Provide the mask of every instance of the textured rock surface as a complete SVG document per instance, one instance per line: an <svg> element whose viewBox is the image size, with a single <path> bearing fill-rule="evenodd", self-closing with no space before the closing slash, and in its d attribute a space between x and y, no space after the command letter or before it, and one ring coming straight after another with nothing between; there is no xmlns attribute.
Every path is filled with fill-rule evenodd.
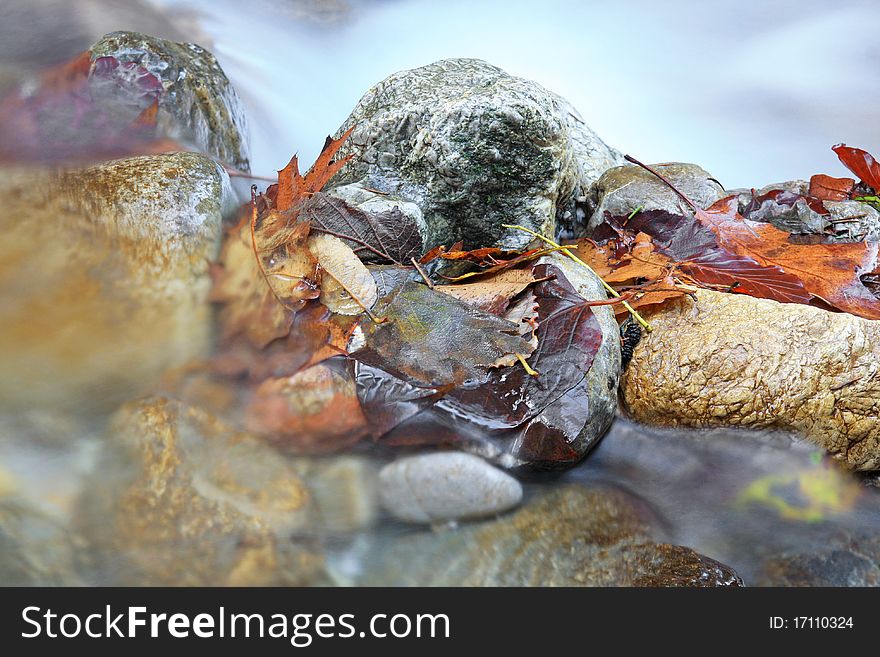
<svg viewBox="0 0 880 657"><path fill-rule="evenodd" d="M378 585L524 586L719 586L742 584L736 574L727 567L687 548L652 542L649 515L624 493L608 489L562 486L532 502L515 513L498 520L430 533L426 532L390 539L390 544L378 545L373 557L376 561L364 579L364 583Z"/></svg>
<svg viewBox="0 0 880 657"><path fill-rule="evenodd" d="M90 48L92 59L104 56L112 56L123 62L136 62L161 79L164 91L159 103L158 128L165 136L194 145L203 152L244 171L249 171L247 131L240 99L213 55L202 47L192 43L178 43L134 32L114 32L105 36Z"/></svg>
<svg viewBox="0 0 880 657"><path fill-rule="evenodd" d="M823 215L813 210L801 199L790 207L768 199L762 203L760 207L752 211L749 218L758 221L765 221L783 230L799 234L814 234L833 241L859 241L864 240L875 241L880 240L880 212L868 204L856 201L824 202L829 214ZM808 193L809 184L805 181L796 180L769 185L756 191L754 196L761 196L775 190L783 190L803 195ZM739 189L728 192L737 195L739 210L742 214L754 199L751 190Z"/></svg>
<svg viewBox="0 0 880 657"><path fill-rule="evenodd" d="M82 584L73 572L73 556L74 544L68 532L56 521L47 517L29 505L11 496L0 500L0 582L5 586L68 586ZM0 498L5 495L0 487Z"/></svg>
<svg viewBox="0 0 880 657"><path fill-rule="evenodd" d="M851 536L837 537L833 544L815 552L785 554L769 562L756 584L770 586L804 586L853 587L880 586L880 536Z"/></svg>
<svg viewBox="0 0 880 657"><path fill-rule="evenodd" d="M221 216L231 197L227 175L214 162L201 155L180 153L124 159L58 175L43 170L5 169L0 176L0 197L4 209L0 219L4 236L0 246L0 396L6 404L25 405L104 406L150 387L166 368L204 353L211 341L208 262L215 256L221 233Z"/></svg>
<svg viewBox="0 0 880 657"><path fill-rule="evenodd" d="M589 198L593 212L587 224L587 233L604 221L605 211L614 216L627 216L639 207L645 210L659 209L678 214L682 213L682 201L673 191L654 175L642 168L634 165L624 165L609 169L590 187ZM721 186L711 178L711 174L695 164L682 163L652 164L654 169L666 177L681 191L701 207L707 207L725 195Z"/></svg>
<svg viewBox="0 0 880 657"><path fill-rule="evenodd" d="M517 480L478 457L468 454L453 452L441 452L402 458L384 467L380 473L380 493L383 507L397 519L414 523L423 523L488 516L503 512L517 505L522 500L522 488Z"/></svg>
<svg viewBox="0 0 880 657"><path fill-rule="evenodd" d="M392 192L419 204L428 227L428 247L461 239L471 248L499 244L514 247L526 245L529 236L506 231L500 224L516 222L552 236L557 224L573 223L576 215L574 202L605 169L621 162L619 153L605 145L587 126L568 102L531 81L512 76L478 59L449 59L389 76L366 93L340 130L356 126L344 150L360 154L338 175L337 182L349 183L363 181L364 186Z"/></svg>
<svg viewBox="0 0 880 657"><path fill-rule="evenodd" d="M312 582L321 566L320 556L309 547L296 544L290 537L306 529L312 511L308 491L290 463L276 452L246 434L237 433L205 413L162 397L126 404L114 420L100 462L82 498L75 525L90 543L85 553L97 584L123 585L300 585Z"/></svg>
<svg viewBox="0 0 880 657"><path fill-rule="evenodd" d="M651 424L674 426L733 426L792 430L820 445L855 470L880 469L880 322L803 306L703 290L696 293L696 303L686 296L649 317L655 330L643 338L621 380L624 405L635 420Z"/></svg>

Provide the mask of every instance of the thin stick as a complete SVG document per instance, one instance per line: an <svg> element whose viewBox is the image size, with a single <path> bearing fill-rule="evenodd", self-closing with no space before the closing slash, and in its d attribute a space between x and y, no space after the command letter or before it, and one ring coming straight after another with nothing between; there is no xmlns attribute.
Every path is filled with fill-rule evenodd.
<svg viewBox="0 0 880 657"><path fill-rule="evenodd" d="M360 245L357 250L366 249L372 252L382 258L389 261L394 264L403 265L386 254L373 247L361 239L326 229L319 226L312 225L311 230L331 235L341 239L351 241Z"/></svg>
<svg viewBox="0 0 880 657"><path fill-rule="evenodd" d="M528 364L523 355L519 353L514 354L527 373L531 376L539 377L539 372L535 370Z"/></svg>
<svg viewBox="0 0 880 657"><path fill-rule="evenodd" d="M411 257L411 261L414 266L425 282L429 288L433 290L435 286L432 280L428 277L414 257Z"/></svg>
<svg viewBox="0 0 880 657"><path fill-rule="evenodd" d="M599 279L605 289L614 297L620 297L622 296L607 283L584 261L567 249L563 249L554 241L547 238L532 230L520 225L514 225L502 224L504 228L517 229L523 231L562 251L567 256L584 267ZM626 301L622 301L623 305L630 313L635 320L649 333L653 330L649 323Z"/></svg>

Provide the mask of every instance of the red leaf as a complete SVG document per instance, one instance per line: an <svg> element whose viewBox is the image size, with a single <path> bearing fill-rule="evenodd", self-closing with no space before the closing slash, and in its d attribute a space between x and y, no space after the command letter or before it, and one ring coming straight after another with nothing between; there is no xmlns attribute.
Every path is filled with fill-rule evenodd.
<svg viewBox="0 0 880 657"><path fill-rule="evenodd" d="M855 181L851 178L836 178L823 174L816 174L811 177L809 187L809 194L822 200L835 201L843 201L851 198L851 193L855 185Z"/></svg>
<svg viewBox="0 0 880 657"><path fill-rule="evenodd" d="M838 144L832 148L839 158L842 163L851 171L859 177L861 181L875 190L880 191L880 165L869 152L860 149L846 146L845 144Z"/></svg>

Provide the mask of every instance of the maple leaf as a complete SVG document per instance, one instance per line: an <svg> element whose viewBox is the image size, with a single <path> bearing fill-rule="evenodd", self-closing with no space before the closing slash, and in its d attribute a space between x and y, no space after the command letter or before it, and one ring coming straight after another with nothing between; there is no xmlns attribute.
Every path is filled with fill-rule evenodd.
<svg viewBox="0 0 880 657"><path fill-rule="evenodd" d="M328 136L317 160L305 175L301 176L299 172L297 155L293 156L288 164L278 172L278 181L275 193L274 208L278 211L283 212L291 209L322 189L326 184L354 155L350 154L338 160L333 160L342 145L354 130L354 125L337 139Z"/></svg>
<svg viewBox="0 0 880 657"><path fill-rule="evenodd" d="M874 271L877 266L878 244L872 243L795 244L790 239L790 234L769 224L750 221L737 214L735 197L723 198L705 210L696 205L661 175L627 155L627 160L651 171L674 191L693 210L693 218L657 211L641 213L628 222L627 227L650 234L660 250L675 259L679 267L700 283L730 285L729 291L788 302L807 303L816 298L840 310L871 319L880 319L880 302L862 282L860 277Z"/></svg>
<svg viewBox="0 0 880 657"><path fill-rule="evenodd" d="M310 221L313 229L344 239L364 262L386 261L396 264L407 263L422 253L423 243L415 221L396 207L389 211L375 213L353 207L341 199L316 192L304 206L302 212Z"/></svg>

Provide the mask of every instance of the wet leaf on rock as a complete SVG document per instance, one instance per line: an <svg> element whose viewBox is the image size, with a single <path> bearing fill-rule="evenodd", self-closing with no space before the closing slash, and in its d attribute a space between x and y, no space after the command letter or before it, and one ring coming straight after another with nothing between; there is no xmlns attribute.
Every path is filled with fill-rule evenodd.
<svg viewBox="0 0 880 657"><path fill-rule="evenodd" d="M513 269L502 271L495 276L472 283L441 285L435 287L436 291L452 296L493 315L503 316L512 298L518 295L537 280L530 269Z"/></svg>
<svg viewBox="0 0 880 657"><path fill-rule="evenodd" d="M377 285L370 272L353 251L343 240L328 234L319 234L310 236L307 246L309 251L314 255L321 270L321 281L320 302L333 312L345 315L358 315L369 309L376 303L378 296Z"/></svg>
<svg viewBox="0 0 880 657"><path fill-rule="evenodd" d="M415 385L425 387L445 387L485 381L489 371L500 359L515 353L531 353L529 342L521 337L517 326L421 284L406 281L390 294L379 300L373 310L375 316L383 319L382 323L367 321L361 323L365 345L352 354L357 360L383 369Z"/></svg>
<svg viewBox="0 0 880 657"><path fill-rule="evenodd" d="M342 238L364 262L390 262L398 264L409 263L411 258L417 258L421 255L423 244L416 223L397 208L383 212L369 212L352 206L341 199L317 192L304 206L303 213L310 221L314 230L320 230Z"/></svg>
<svg viewBox="0 0 880 657"><path fill-rule="evenodd" d="M880 192L880 165L871 154L864 150L858 148L845 146L847 144L838 144L832 148L842 163L860 179L864 184L869 186L875 191Z"/></svg>

